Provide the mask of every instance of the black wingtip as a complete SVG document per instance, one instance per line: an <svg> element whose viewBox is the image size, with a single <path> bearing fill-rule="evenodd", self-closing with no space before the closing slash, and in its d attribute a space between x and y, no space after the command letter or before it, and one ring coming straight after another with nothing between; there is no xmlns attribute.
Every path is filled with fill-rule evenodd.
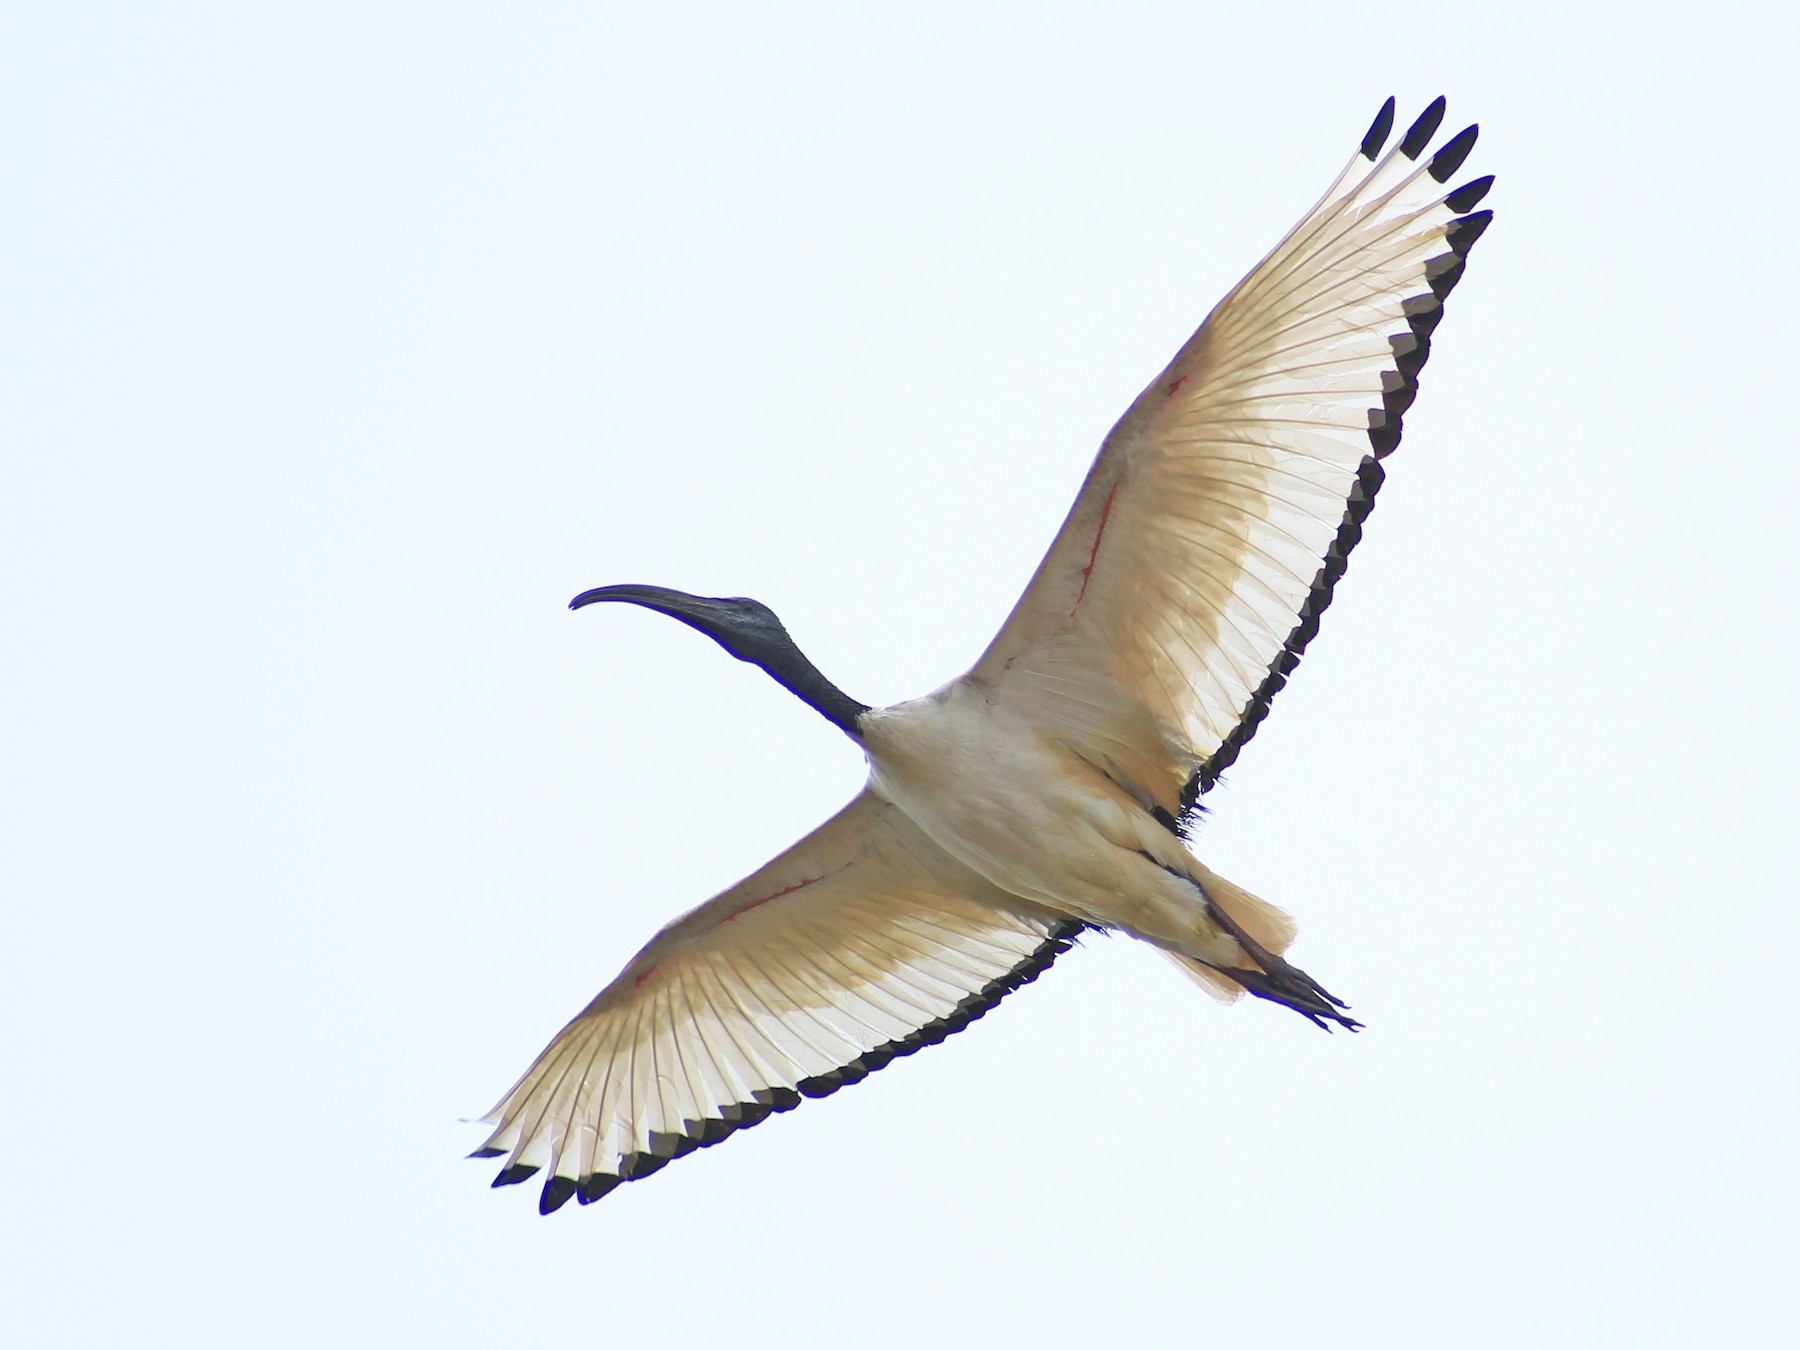
<svg viewBox="0 0 1800 1350"><path fill-rule="evenodd" d="M1441 301L1434 295L1426 294L1404 301L1402 308L1414 341L1408 344L1402 336L1392 340L1402 374L1414 375L1422 364L1429 346L1429 337L1441 321L1444 313ZM1413 362L1410 369L1406 363L1409 359Z"/></svg>
<svg viewBox="0 0 1800 1350"><path fill-rule="evenodd" d="M1493 220L1493 212L1489 209L1464 216L1452 223L1446 231L1446 241L1458 256L1465 256Z"/></svg>
<svg viewBox="0 0 1800 1350"><path fill-rule="evenodd" d="M1428 172L1439 184L1444 183L1460 167L1475 144L1479 134L1479 124L1472 124L1460 132L1436 152L1428 166Z"/></svg>
<svg viewBox="0 0 1800 1350"><path fill-rule="evenodd" d="M659 1157L647 1152L637 1152L623 1156L619 1163L619 1176L625 1181L636 1181L652 1175L667 1165L671 1159L667 1157Z"/></svg>
<svg viewBox="0 0 1800 1350"><path fill-rule="evenodd" d="M1376 159L1392 131L1396 108L1396 101L1391 95L1386 101L1370 126L1361 143L1360 153L1372 162Z"/></svg>
<svg viewBox="0 0 1800 1350"><path fill-rule="evenodd" d="M553 1174L545 1183L540 1198L538 1208L540 1215L549 1215L562 1207L579 1189L576 1181L567 1177Z"/></svg>
<svg viewBox="0 0 1800 1350"><path fill-rule="evenodd" d="M781 1086L755 1090L752 1095L759 1103L768 1107L774 1112L785 1112L797 1107L802 1099L799 1093L793 1089Z"/></svg>
<svg viewBox="0 0 1800 1350"><path fill-rule="evenodd" d="M624 1179L620 1176L603 1173L592 1173L580 1185L577 1196L579 1203L585 1206L602 1198L623 1183Z"/></svg>
<svg viewBox="0 0 1800 1350"><path fill-rule="evenodd" d="M490 1185L494 1188L518 1184L526 1180L540 1169L537 1165L515 1164L503 1169Z"/></svg>
<svg viewBox="0 0 1800 1350"><path fill-rule="evenodd" d="M1380 425L1370 427L1368 434L1372 447L1372 452L1377 459L1384 458L1396 449L1400 441L1403 428L1401 419L1396 417L1390 422L1385 422Z"/></svg>
<svg viewBox="0 0 1800 1350"><path fill-rule="evenodd" d="M1399 420L1417 398L1417 378L1396 371L1384 372L1383 379L1384 387L1382 413L1384 420Z"/></svg>
<svg viewBox="0 0 1800 1350"><path fill-rule="evenodd" d="M1445 299L1461 278L1465 269L1465 260L1461 253L1455 251L1453 245L1453 251L1439 259L1430 260L1427 264L1427 283L1431 292L1440 302Z"/></svg>
<svg viewBox="0 0 1800 1350"><path fill-rule="evenodd" d="M1439 95L1424 111L1407 132L1400 145L1401 152L1409 159L1416 160L1439 127L1446 111L1446 99Z"/></svg>
<svg viewBox="0 0 1800 1350"><path fill-rule="evenodd" d="M466 1156L470 1159L489 1159L506 1155L507 1150L498 1148L482 1147Z"/></svg>
<svg viewBox="0 0 1800 1350"><path fill-rule="evenodd" d="M1495 180L1493 175L1489 175L1473 180L1447 195L1444 200L1447 207L1452 211L1459 214L1469 211L1483 199L1491 188Z"/></svg>

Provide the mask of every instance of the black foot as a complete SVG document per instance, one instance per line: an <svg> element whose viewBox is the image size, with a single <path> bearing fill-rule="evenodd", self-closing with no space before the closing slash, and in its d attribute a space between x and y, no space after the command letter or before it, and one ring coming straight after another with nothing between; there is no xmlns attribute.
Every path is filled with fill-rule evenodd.
<svg viewBox="0 0 1800 1350"><path fill-rule="evenodd" d="M1363 1025L1342 1013L1348 1005L1331 994L1304 972L1259 944L1196 883L1200 890L1209 915L1220 928L1231 936L1260 969L1250 970L1216 967L1224 974L1235 980L1254 995L1297 1011L1323 1029L1330 1031L1334 1023L1351 1031L1360 1030Z"/></svg>
<svg viewBox="0 0 1800 1350"><path fill-rule="evenodd" d="M1272 968L1262 971L1217 967L1221 972L1239 983L1253 995L1292 1009L1327 1031L1333 1030L1333 1023L1351 1031L1359 1031L1363 1025L1341 1012L1349 1006L1337 999L1304 972L1277 956L1264 953L1258 959L1268 959Z"/></svg>

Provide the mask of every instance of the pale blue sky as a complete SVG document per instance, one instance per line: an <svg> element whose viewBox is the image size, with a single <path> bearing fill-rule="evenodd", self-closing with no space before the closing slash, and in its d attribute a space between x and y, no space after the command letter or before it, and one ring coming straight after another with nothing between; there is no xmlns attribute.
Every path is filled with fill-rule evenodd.
<svg viewBox="0 0 1800 1350"><path fill-rule="evenodd" d="M6 1340L22 1346L932 1345L1777 1346L1795 1325L1794 823L1795 281L1791 7L997 5L11 4L0 18L0 555L5 571L0 1104L13 1171L0 1245ZM1215 802L1201 857L1300 917L1299 958L1369 1026L1334 1038L1267 1004L1221 1009L1135 943L1094 939L962 1037L608 1198L540 1220L529 1188L493 1194L468 1125L659 924L769 858L856 790L859 757L809 710L675 623L636 611L564 612L574 592L623 580L763 598L834 681L869 703L924 693L974 658L1035 565L1106 428L1218 298L1318 197L1389 92L1407 117L1438 92L1484 131L1467 172L1496 174L1495 219L1452 302L1380 505L1317 643Z"/></svg>

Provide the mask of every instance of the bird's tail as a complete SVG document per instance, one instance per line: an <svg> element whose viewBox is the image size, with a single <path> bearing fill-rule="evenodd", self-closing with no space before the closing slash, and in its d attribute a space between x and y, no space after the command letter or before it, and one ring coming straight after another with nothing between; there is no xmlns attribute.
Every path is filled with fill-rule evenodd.
<svg viewBox="0 0 1800 1350"><path fill-rule="evenodd" d="M1242 985L1196 959L1166 948L1160 948L1163 954L1205 991L1220 1002L1229 1004L1237 1001L1246 992Z"/></svg>
<svg viewBox="0 0 1800 1350"><path fill-rule="evenodd" d="M1202 886L1213 922L1233 939L1246 962L1230 966L1203 963L1184 956L1176 956L1177 963L1207 990L1230 1001L1243 990L1296 1011L1326 1031L1338 1026L1355 1032L1362 1024L1345 1014L1348 1005L1328 992L1305 972L1287 962L1281 954L1297 934L1297 927L1289 915L1196 864L1196 881Z"/></svg>
<svg viewBox="0 0 1800 1350"><path fill-rule="evenodd" d="M1268 952L1279 955L1291 945L1298 933L1297 923L1288 913L1196 863L1195 869L1208 897L1248 936ZM1236 1002L1245 992L1245 986L1204 962L1165 948L1164 953L1186 974L1220 1002ZM1255 962L1246 960L1245 964L1254 968Z"/></svg>

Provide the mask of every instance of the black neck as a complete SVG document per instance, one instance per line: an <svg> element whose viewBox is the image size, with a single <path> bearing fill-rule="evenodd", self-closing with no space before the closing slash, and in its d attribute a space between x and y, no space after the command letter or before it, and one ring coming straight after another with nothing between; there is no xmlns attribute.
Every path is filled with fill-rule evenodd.
<svg viewBox="0 0 1800 1350"><path fill-rule="evenodd" d="M780 684L819 712L829 721L853 738L861 740L858 725L861 715L869 711L869 706L852 699L829 681L796 646L789 644L782 650L751 658Z"/></svg>

